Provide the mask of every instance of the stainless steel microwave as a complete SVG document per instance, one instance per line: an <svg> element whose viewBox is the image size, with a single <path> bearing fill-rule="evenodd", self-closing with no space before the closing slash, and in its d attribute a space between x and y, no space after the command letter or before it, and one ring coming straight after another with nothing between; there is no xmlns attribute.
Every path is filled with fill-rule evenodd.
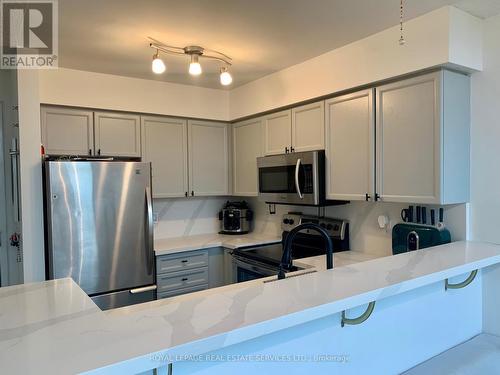
<svg viewBox="0 0 500 375"><path fill-rule="evenodd" d="M259 189L259 199L269 203L297 205L319 206L335 204L339 204L340 202L326 200L325 189L325 154L323 150L318 151L301 152L262 157L257 158Z"/></svg>

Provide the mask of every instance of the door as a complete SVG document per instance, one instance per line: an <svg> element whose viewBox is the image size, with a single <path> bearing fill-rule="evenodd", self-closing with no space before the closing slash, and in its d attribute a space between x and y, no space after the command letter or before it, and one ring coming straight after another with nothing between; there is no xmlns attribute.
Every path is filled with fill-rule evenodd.
<svg viewBox="0 0 500 375"><path fill-rule="evenodd" d="M49 155L71 155L75 156L92 155L94 147L94 139L93 112L84 110L60 107L43 106L41 109L41 123L42 143L45 149L45 153Z"/></svg>
<svg viewBox="0 0 500 375"><path fill-rule="evenodd" d="M271 114L264 117L264 146L265 155L283 154L289 152L292 144L291 133L291 110L287 110Z"/></svg>
<svg viewBox="0 0 500 375"><path fill-rule="evenodd" d="M333 98L325 101L326 113L326 160L327 198L335 200L374 200L375 138L373 94L373 88L351 94Z"/></svg>
<svg viewBox="0 0 500 375"><path fill-rule="evenodd" d="M422 203L439 203L439 193L441 125L440 114L441 109L440 100L440 84L439 73L433 73L383 86L376 88L377 98L377 191L382 201Z"/></svg>
<svg viewBox="0 0 500 375"><path fill-rule="evenodd" d="M292 147L294 152L301 152L306 151L321 150L325 148L325 120L324 101L313 103L294 108L292 110Z"/></svg>
<svg viewBox="0 0 500 375"><path fill-rule="evenodd" d="M262 118L255 119L233 124L233 195L238 196L258 196L258 180L257 157L262 156Z"/></svg>
<svg viewBox="0 0 500 375"><path fill-rule="evenodd" d="M228 125L224 123L192 120L188 121L189 157L189 175L190 195L203 196L218 196L229 194L229 163L228 148L229 144L228 133Z"/></svg>
<svg viewBox="0 0 500 375"><path fill-rule="evenodd" d="M188 184L187 120L155 116L148 116L146 117L141 117L141 125L143 161L152 163L152 192L154 198L159 198L182 197L186 195L189 189Z"/></svg>
<svg viewBox="0 0 500 375"><path fill-rule="evenodd" d="M47 212L46 229L48 245L49 271L49 278L72 277L86 293L91 295L149 285L154 281L153 263L152 222L152 210L150 196L150 164L130 162L90 162L53 161L44 163L47 180Z"/></svg>
<svg viewBox="0 0 500 375"><path fill-rule="evenodd" d="M136 115L110 112L95 112L94 116L95 122L95 154L105 156L130 157L141 157L140 117Z"/></svg>

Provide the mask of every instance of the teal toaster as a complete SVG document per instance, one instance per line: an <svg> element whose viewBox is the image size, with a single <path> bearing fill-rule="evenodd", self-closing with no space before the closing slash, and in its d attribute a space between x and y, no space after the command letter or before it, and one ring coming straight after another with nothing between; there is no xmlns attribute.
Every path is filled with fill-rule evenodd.
<svg viewBox="0 0 500 375"><path fill-rule="evenodd" d="M411 251L449 243L451 242L451 233L445 228L439 229L435 226L429 225L410 223L399 223L394 226L392 232L392 249L394 255Z"/></svg>

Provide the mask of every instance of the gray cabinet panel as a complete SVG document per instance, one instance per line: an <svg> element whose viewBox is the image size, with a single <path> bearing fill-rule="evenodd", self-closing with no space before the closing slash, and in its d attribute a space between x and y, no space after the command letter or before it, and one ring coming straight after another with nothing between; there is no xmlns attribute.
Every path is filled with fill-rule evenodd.
<svg viewBox="0 0 500 375"><path fill-rule="evenodd" d="M185 252L169 255L157 256L157 274L172 272L208 266L208 254L207 250L198 250L200 251Z"/></svg>

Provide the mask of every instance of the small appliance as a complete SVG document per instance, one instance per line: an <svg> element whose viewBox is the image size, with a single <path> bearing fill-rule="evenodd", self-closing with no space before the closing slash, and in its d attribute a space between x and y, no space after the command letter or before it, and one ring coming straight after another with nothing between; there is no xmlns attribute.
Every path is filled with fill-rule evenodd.
<svg viewBox="0 0 500 375"><path fill-rule="evenodd" d="M248 233L252 230L253 212L248 205L246 201L232 201L234 202L227 201L222 209L219 213L219 219L221 223L221 234L244 234Z"/></svg>
<svg viewBox="0 0 500 375"><path fill-rule="evenodd" d="M317 206L322 206L344 204L348 202L343 201L327 200L325 190L326 183L325 176L326 171L325 166L325 153L323 149L318 151L298 152L262 157L257 158L259 191L259 199L268 203L294 205Z"/></svg>
<svg viewBox="0 0 500 375"><path fill-rule="evenodd" d="M394 255L407 252L439 245L451 242L451 235L448 229L431 225L412 223L399 223L394 226L392 233L392 247Z"/></svg>

